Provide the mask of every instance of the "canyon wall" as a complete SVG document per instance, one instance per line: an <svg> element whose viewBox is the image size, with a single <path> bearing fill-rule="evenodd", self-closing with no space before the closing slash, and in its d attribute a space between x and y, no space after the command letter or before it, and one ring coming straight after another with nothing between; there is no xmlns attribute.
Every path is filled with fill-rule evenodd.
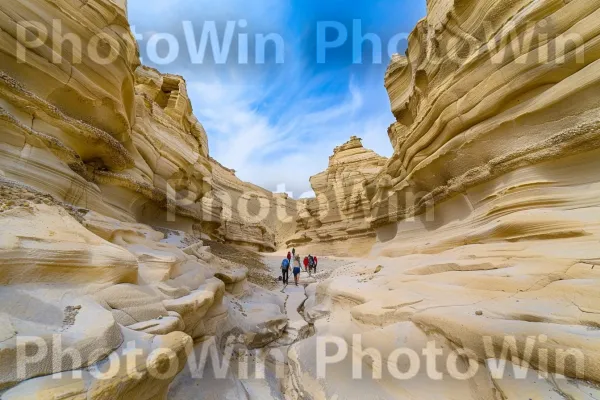
<svg viewBox="0 0 600 400"><path fill-rule="evenodd" d="M386 163L386 158L378 155L374 152L364 148L359 138L353 136L349 141L335 148L326 170L310 178L311 186L317 197L298 201L297 229L294 236L287 240L288 247L301 247L303 252L344 256L352 255L356 256L368 253L375 242L375 232L370 225L370 206L369 195L370 187Z"/></svg>
<svg viewBox="0 0 600 400"><path fill-rule="evenodd" d="M395 152L380 180L373 204L374 227L383 226L424 212L428 203L438 203L467 192L469 188L533 164L595 149L597 97L595 91L598 55L597 32L589 23L597 17L597 6L591 2L533 1L523 0L490 4L484 1L428 1L429 17L419 23L409 38L407 57L396 55L387 71L385 83L397 122L388 131Z"/></svg>
<svg viewBox="0 0 600 400"><path fill-rule="evenodd" d="M274 249L283 228L273 216L246 222L224 192L235 191L236 196L249 189L209 158L206 132L194 116L183 78L140 66L136 44L127 21L125 2L105 0L43 0L0 3L0 300L0 393L3 399L26 398L98 398L155 399L165 397L171 380L183 367L195 341L214 337L229 314L229 298L257 291L246 283L246 269L212 255L201 239L230 240L268 250ZM240 327L228 321L230 329L260 341L263 334L277 338L285 326L284 316L272 309ZM269 202L249 202L249 215L258 215L276 203L286 212L293 212L294 201L253 187ZM138 356L131 365L132 343ZM114 372L99 378L98 370ZM167 352L167 360L155 355ZM293 226L293 219L282 219ZM72 353L61 355L68 348Z"/></svg>
<svg viewBox="0 0 600 400"><path fill-rule="evenodd" d="M290 198L284 193L272 193L258 186L242 181L235 175L235 171L227 168L211 158L213 182L213 191L212 196L217 199L222 208L220 233L226 242L240 245L262 251L275 251L284 244L284 240L293 233L296 225L295 217L297 212L296 207L296 201Z"/></svg>
<svg viewBox="0 0 600 400"><path fill-rule="evenodd" d="M0 165L4 178L28 185L66 203L92 210L125 221L173 221L179 219L179 226L191 231L194 224L219 225L220 210L201 200L211 189L211 174L206 133L193 115L183 79L138 66L137 46L130 32L124 10L109 0L90 3L67 2L54 7L44 2L33 4L29 2L3 6L0 94L3 129Z"/></svg>
<svg viewBox="0 0 600 400"><path fill-rule="evenodd" d="M600 277L598 269L600 230L600 29L598 1L526 0L504 1L467 0L428 0L428 15L410 35L407 56L394 56L384 79L396 121L388 131L395 152L376 179L371 218L377 237L370 261L335 272L329 280L313 287L304 314L315 319L316 332L344 338L349 354L364 354L367 348L379 349L384 364L372 357L362 358L363 379L352 386L330 369L326 380L315 375L314 340L298 343L292 352L291 397L298 398L317 393L323 398L442 399L590 399L599 397L600 369ZM433 344L439 352L432 364L419 355ZM348 357L330 368L353 369ZM411 357L398 359L398 348ZM354 334L360 334L363 342L357 343Z"/></svg>
<svg viewBox="0 0 600 400"><path fill-rule="evenodd" d="M201 238L224 240L262 250L275 249L282 243L325 254L354 255L370 251L372 258L349 264L306 289L308 299L296 306L318 335L287 340L288 398L399 399L591 399L600 397L600 249L600 139L600 8L590 0L429 0L427 16L410 36L407 56L394 56L385 78L395 122L388 131L395 152L389 161L362 147L358 137L335 149L327 170L311 179L317 198L298 203L298 219L294 222L295 201L243 182L209 156L206 133L193 115L183 78L140 66L123 0L43 0L0 4L0 392L3 399L41 398L140 399L165 398L171 380L192 353L193 341L206 341L222 330L240 333L240 342L255 348L281 339L288 321L282 311L285 301L276 294L260 292L246 282L247 270L211 254ZM365 378L382 372L381 379L351 381L356 363L335 363L325 379L318 375L317 337L340 337L355 355L376 348L387 362L379 366L374 356L360 359ZM407 348L419 357L432 342L441 352L434 365L442 380L423 361L410 379L399 379L415 366L392 355ZM97 379L98 369L107 369L115 358L121 363L114 377ZM128 368L132 342L141 353L133 375ZM62 347L75 349L81 357L52 357ZM59 34L83 40L60 50ZM168 378L157 378L156 371L175 365ZM77 371L80 377L51 375L64 371ZM495 373L501 363L508 366L503 377ZM167 349L167 359L150 355ZM18 366L19 353L31 362ZM24 336L37 338L34 343L21 341ZM36 347L49 350L37 358Z"/></svg>
<svg viewBox="0 0 600 400"><path fill-rule="evenodd" d="M136 221L178 229L219 240L230 238L239 243L242 229L258 247L273 251L276 233L281 229L270 206L280 202L269 192L229 177L225 169L210 161L206 132L193 114L184 78L138 65L137 46L130 32L124 10L109 0L78 6L75 1L52 7L47 16L45 3L4 6L1 37L0 110L3 129L0 163L3 178L24 184L66 203L124 221ZM250 208L248 224L239 217L239 197L244 191L257 192L270 200ZM293 200L281 200L282 206L293 212ZM213 194L213 166L220 183ZM260 214L269 215L264 218L251 218Z"/></svg>

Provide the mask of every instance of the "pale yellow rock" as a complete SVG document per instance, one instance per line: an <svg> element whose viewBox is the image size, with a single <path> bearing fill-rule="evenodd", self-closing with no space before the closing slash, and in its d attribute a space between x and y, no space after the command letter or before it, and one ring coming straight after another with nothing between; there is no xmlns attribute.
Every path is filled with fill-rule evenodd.
<svg viewBox="0 0 600 400"><path fill-rule="evenodd" d="M0 278L2 303L0 307L0 367L2 398L145 399L165 398L170 382L183 367L192 339L203 340L216 334L229 312L223 304L226 284L213 276L218 270L235 268L210 254L198 238L208 238L250 244L260 249L274 250L294 224L295 201L239 181L232 174L218 175L220 186L213 186L213 163L209 156L206 132L193 114L184 78L139 66L138 50L126 17L126 0L60 1L44 0L33 2L1 2L0 11ZM52 353L54 336L81 353L83 359L52 364L47 357L31 365L24 376L16 376L15 353L24 348L17 341L24 336L39 336ZM139 359L137 376L124 368L108 380L94 378L93 366L105 367L116 358L125 366L130 341L143 350L145 356L160 349L167 350L177 364L173 373L158 380L151 370L164 368L164 361ZM232 193L236 201L250 189L269 199L267 205L249 206L250 213L275 210L268 218L253 222L241 218L238 205L230 205L220 193ZM89 45L102 36L101 55L114 54L112 62L98 62ZM228 289L242 294L247 283L245 272ZM49 375L71 369L84 373L82 379ZM61 48L59 33L75 39L73 46L65 42ZM34 45L36 30L50 33ZM172 234L176 229L183 237L176 241ZM277 219L282 210L290 216Z"/></svg>
<svg viewBox="0 0 600 400"><path fill-rule="evenodd" d="M213 276L212 267L191 252L187 253L171 244L160 242L164 237L163 233L153 230L147 225L122 222L91 212L84 217L83 223L91 230L126 248L136 256L139 264L137 286L120 285L105 289L95 294L95 298L106 308L111 311L120 324L131 329L163 334L178 330L185 332L195 339L201 338L214 332L214 323L223 318L221 310L225 284ZM190 247L195 249L203 243L199 243ZM204 326L207 320L209 327ZM205 318L208 314L212 316Z"/></svg>
<svg viewBox="0 0 600 400"><path fill-rule="evenodd" d="M123 0L60 1L44 0L0 3L0 284L0 389L4 398L164 399L194 340L234 333L245 347L289 345L286 398L401 399L597 399L600 380L600 254L599 159L600 11L594 0L427 1L428 14L410 35L407 56L394 56L384 79L396 121L387 132L395 152L389 161L362 147L358 137L335 149L327 170L310 179L317 198L298 202L246 183L209 156L206 133L193 114L184 79L140 66ZM307 300L296 297L288 305L296 307L288 336L282 298L248 285L246 269L215 257L200 241L187 243L164 234L176 230L190 238L223 240L265 251L293 245L303 254L371 255L371 259L356 260L306 289ZM435 379L421 366L412 380L400 381L385 371L383 378L352 382L353 363L343 360L326 380L317 376L315 351L320 336L338 337L349 346L349 354L361 353L353 335L388 358L398 346L420 354L432 340L443 351L435 366L445 379ZM14 49L34 35L22 36L24 20L36 21L48 31L54 19L61 22L63 33L77 33L86 43L94 34L106 33L117 56L113 63L97 63L86 53L78 64L69 45L61 62L54 62L54 36L34 48L26 48L19 63ZM40 336L45 344L53 333L85 354L81 362L35 363L23 378L15 375L19 336ZM176 367L166 379L157 379L150 371L166 361L139 359L137 378L122 370L109 380L95 380L89 365L107 366L111 358L127 359L126 341L140 346L146 355L159 348L169 350ZM446 359L459 350L464 353L453 360L457 369L475 365L478 372L467 379L454 379ZM359 362L368 375L391 366L366 358ZM49 374L70 369L83 371L82 379L58 378ZM508 374L496 376L497 364L506 364Z"/></svg>
<svg viewBox="0 0 600 400"><path fill-rule="evenodd" d="M235 171L227 168L211 158L213 189L212 196L222 205L221 219L222 225L220 230L225 241L235 244L252 248L261 251L274 251L283 245L286 238L292 234L296 226L296 201L285 194L272 193L258 186L242 181L235 175Z"/></svg>
<svg viewBox="0 0 600 400"><path fill-rule="evenodd" d="M353 136L348 142L334 149L334 154L330 156L327 170L310 178L311 184L317 198L299 201L298 206L298 225L295 235L286 242L288 247L299 247L301 254L316 253L345 256L366 255L374 243L375 233L369 223L370 214L369 187L385 165L386 159L367 149L362 146L361 139Z"/></svg>
<svg viewBox="0 0 600 400"><path fill-rule="evenodd" d="M3 323L2 334L3 339L0 345L0 389L5 389L27 379L90 366L102 360L121 345L123 340L120 329L110 312L105 310L90 298L70 295L62 290L50 286L16 285L3 287L0 293L0 319ZM76 353L78 357L71 357L65 353L67 348L72 353Z"/></svg>
<svg viewBox="0 0 600 400"><path fill-rule="evenodd" d="M600 53L595 42L598 32L591 26L599 11L595 4L584 1L559 2L511 1L492 5L485 1L470 0L462 2L438 1L428 3L428 18L420 21L410 37L407 57L395 56L387 72L385 82L397 121L390 129L389 134L395 151L382 174L373 203L374 225L381 226L424 212L428 202L440 202L466 192L468 188L530 165L597 148L598 129L596 96L598 81ZM544 186L545 175L529 183Z"/></svg>
<svg viewBox="0 0 600 400"><path fill-rule="evenodd" d="M220 207L202 199L211 190L211 174L206 133L193 115L183 78L172 75L164 75L139 65L136 43L130 31L123 6L108 0L96 0L83 4L68 2L59 7L49 0L34 4L2 4L0 47L2 66L0 73L0 123L3 129L0 151L0 168L6 178L21 182L53 196L60 201L89 209L127 222L161 220L189 231L206 229L211 235L220 224ZM114 62L100 62L91 46L99 37L110 41ZM30 22L46 33L56 30L37 45L27 45L34 42L33 28L27 36L23 33ZM67 41L61 46L59 31L67 38L78 36L72 50Z"/></svg>
<svg viewBox="0 0 600 400"><path fill-rule="evenodd" d="M118 348L113 357L91 368L75 371L82 375L78 377L70 373L66 373L61 376L47 376L29 380L2 394L3 399L89 399L118 398L140 400L165 398L169 384L179 371L184 368L186 359L193 346L191 339L180 331L163 336L157 336L136 332L123 328L124 344ZM139 354L135 357L129 357L128 345L134 342Z"/></svg>
<svg viewBox="0 0 600 400"><path fill-rule="evenodd" d="M88 231L62 208L40 204L28 204L0 213L0 282L4 285L26 283L59 282L65 284L86 283L92 281L98 283L137 283L137 262L132 254L120 247L106 241Z"/></svg>
<svg viewBox="0 0 600 400"><path fill-rule="evenodd" d="M353 333L384 354L403 346L420 354L428 341L436 341L448 350L468 351L460 360L477 365L478 374L461 382L449 376L445 356L438 360L435 367L446 375L439 381L424 373L402 383L385 376L365 394L359 391L374 381L365 378L346 392L346 380L352 374L346 360L324 381L317 378L313 357L315 343L298 342L290 353L291 381L288 388L292 397L363 399L373 393L380 398L542 399L597 398L600 367L598 244L600 239L599 170L600 151L598 109L600 74L599 30L592 23L600 17L598 4L586 1L468 1L428 0L428 17L419 22L409 39L407 56L394 56L384 79L396 121L388 131L395 152L375 179L370 198L370 215L377 237L370 260L357 260L354 266L332 273L331 278L308 291L305 314L316 320L317 335L342 337L353 351Z"/></svg>

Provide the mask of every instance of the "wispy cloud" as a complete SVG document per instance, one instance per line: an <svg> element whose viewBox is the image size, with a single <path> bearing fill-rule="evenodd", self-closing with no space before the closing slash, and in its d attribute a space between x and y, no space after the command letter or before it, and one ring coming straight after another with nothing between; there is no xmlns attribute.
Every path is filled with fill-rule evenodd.
<svg viewBox="0 0 600 400"><path fill-rule="evenodd" d="M260 0L248 5L246 0L179 0L168 2L161 0L129 0L130 16L138 31L168 31L180 37L181 20L190 20L200 25L205 20L226 21L244 19L248 21L248 34L277 32L285 39L285 63L281 65L242 65L231 63L224 65L190 65L189 60L182 56L174 64L158 68L185 76L195 112L208 134L211 155L225 165L236 170L239 177L271 190L281 189L282 185L296 197L311 191L309 178L325 169L334 147L344 142L352 135L362 136L364 145L388 157L392 151L386 130L393 120L383 82L386 64L357 66L341 64L316 65L308 43L314 32L318 10L330 12L349 7L355 15L375 21L388 32L411 28L424 11L402 13L397 0L353 3L330 1L283 2L279 0ZM382 3L388 3L399 12L394 16L382 8ZM399 0L404 5L422 2L423 10L425 1Z"/></svg>
<svg viewBox="0 0 600 400"><path fill-rule="evenodd" d="M196 113L208 131L213 133L210 138L211 154L222 163L237 170L240 178L248 180L273 190L282 184L296 196L310 190L309 177L323 170L334 147L347 139L351 135L359 132L344 132L353 121L356 126L362 125L357 121L361 116L359 112L363 102L362 92L351 83L348 88L347 95L334 102L328 94L286 103L285 117L270 121L269 109L258 111L254 105L264 101L260 91L253 87L239 86L232 86L219 81L209 83L198 81L189 82L189 90L197 109Z"/></svg>

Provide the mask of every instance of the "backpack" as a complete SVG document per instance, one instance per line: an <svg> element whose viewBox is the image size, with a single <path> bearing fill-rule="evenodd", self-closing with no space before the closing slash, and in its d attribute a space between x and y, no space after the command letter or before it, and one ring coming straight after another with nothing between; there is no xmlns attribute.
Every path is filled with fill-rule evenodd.
<svg viewBox="0 0 600 400"><path fill-rule="evenodd" d="M282 268L283 270L287 270L289 268L289 264L290 264L288 259L287 258L283 260L282 264Z"/></svg>
<svg viewBox="0 0 600 400"><path fill-rule="evenodd" d="M314 266L314 259L311 255L309 258L309 266L312 266L310 267Z"/></svg>

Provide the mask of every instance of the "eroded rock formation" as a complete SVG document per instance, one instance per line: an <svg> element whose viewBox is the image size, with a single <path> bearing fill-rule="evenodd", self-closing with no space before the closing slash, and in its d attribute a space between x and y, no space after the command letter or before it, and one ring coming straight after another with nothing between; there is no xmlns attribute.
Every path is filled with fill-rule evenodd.
<svg viewBox="0 0 600 400"><path fill-rule="evenodd" d="M428 15L410 36L407 57L395 56L384 79L397 122L388 131L395 153L389 161L364 148L356 137L335 150L326 171L310 179L318 198L302 202L297 222L293 220L295 202L240 181L233 172L209 158L206 134L192 113L183 78L140 66L122 0L60 1L3 2L0 6L0 389L3 399L41 398L140 399L164 398L188 356L200 354L208 338L234 334L238 344L249 350L269 345L287 350L282 357L289 367L284 390L287 398L398 399L592 399L600 397L600 271L596 266L600 256L599 169L600 9L592 0L428 1ZM201 240L205 236L268 251L282 244L298 223L296 234L286 243L318 253L349 255L371 251L371 260L353 260L337 271L324 271L313 278L325 280L288 299L248 283L246 268L214 256ZM349 357L332 365L325 379L318 374L319 337L339 337L349 348ZM197 390L197 384L180 375L171 389L173 398L187 398ZM57 32L77 34L83 43L57 52ZM417 357L434 343L436 360L399 359L398 349ZM60 347L73 349L80 357L55 357ZM382 354L381 366L376 357L360 357L369 346ZM97 377L117 360L119 366L109 378ZM131 343L141 351L130 370ZM357 364L364 379L349 385ZM98 34L102 38L91 51L88 44ZM294 308L291 324L283 311ZM167 359L151 354L167 349ZM271 394L279 382L259 393ZM113 54L113 62L97 62Z"/></svg>
<svg viewBox="0 0 600 400"><path fill-rule="evenodd" d="M91 4L71 4L55 7L43 2L35 6L28 2L3 7L2 34L1 111L3 131L0 167L5 178L23 183L72 205L87 208L121 220L137 221L161 219L175 221L179 217L180 226L191 230L194 223L215 228L219 225L220 209L202 200L211 187L211 175L206 134L192 113L183 78L159 73L144 67L138 68L137 48L129 29L124 10L111 1L98 1ZM113 56L114 62L100 62L98 52L103 49ZM80 46L61 45L57 24L64 40L74 40ZM38 44L30 37L38 34Z"/></svg>
<svg viewBox="0 0 600 400"><path fill-rule="evenodd" d="M361 354L366 348L377 348L383 359L381 366L373 357L362 358L363 378L358 385L347 386L346 375L328 374L326 381L314 375L316 338L294 345L290 396L354 399L369 398L554 399L590 399L598 397L600 341L600 276L597 268L600 212L598 197L600 58L597 1L428 1L428 15L410 36L407 57L395 56L384 79L397 122L388 130L395 152L376 180L377 189L372 199L372 217L378 240L371 253L375 258L338 271L329 280L313 288L304 314L329 317L315 321L319 333L341 337L349 346L348 354ZM440 353L431 370L423 358L395 358L398 349L420 355L433 342ZM330 368L352 370L351 356ZM363 342L359 346L353 339L358 332ZM369 379L378 372L383 374L380 380Z"/></svg>
<svg viewBox="0 0 600 400"><path fill-rule="evenodd" d="M211 158L213 189L212 196L222 208L220 220L222 224L220 232L226 242L254 248L260 251L273 251L281 247L285 239L292 234L296 225L296 201L290 198L285 193L272 193L258 186L242 181L235 175L235 171L223 166L215 160Z"/></svg>
<svg viewBox="0 0 600 400"><path fill-rule="evenodd" d="M288 247L301 246L304 252L338 255L363 255L369 252L375 241L375 232L369 224L370 214L369 187L385 165L387 159L364 147L359 138L353 136L349 141L334 149L334 154L330 156L328 169L310 178L310 182L316 197L298 202L297 233L287 241Z"/></svg>
<svg viewBox="0 0 600 400"><path fill-rule="evenodd" d="M200 238L249 243L271 251L275 246L280 225L272 217L247 223L234 211L233 224L223 212L233 205L217 192L233 190L239 196L248 189L233 178L218 175L217 185L213 185L213 163L210 159L206 133L194 116L183 78L140 66L135 41L129 29L124 2L107 0L3 2L0 6L0 286L0 391L3 398L163 399L174 376L183 369L195 341L215 336L219 325L228 318L233 298L257 291L246 280L247 270L212 255ZM241 323L250 343L260 343L281 335L286 323L285 316L270 310ZM250 215L262 213L260 207L278 204L279 196L271 195L267 204L258 203L250 207ZM293 210L293 200L282 199L281 208ZM167 359L156 355L166 351Z"/></svg>
<svg viewBox="0 0 600 400"><path fill-rule="evenodd" d="M523 0L499 3L491 7L485 1L429 1L429 18L421 21L409 39L408 57L395 56L386 74L385 83L389 93L393 112L398 122L390 127L389 134L395 152L378 184L379 188L373 206L374 226L382 226L423 212L427 202L438 203L470 188L526 166L595 149L597 128L595 86L597 70L598 50L594 41L598 33L589 25L598 15L597 5L589 2L532 1Z"/></svg>

